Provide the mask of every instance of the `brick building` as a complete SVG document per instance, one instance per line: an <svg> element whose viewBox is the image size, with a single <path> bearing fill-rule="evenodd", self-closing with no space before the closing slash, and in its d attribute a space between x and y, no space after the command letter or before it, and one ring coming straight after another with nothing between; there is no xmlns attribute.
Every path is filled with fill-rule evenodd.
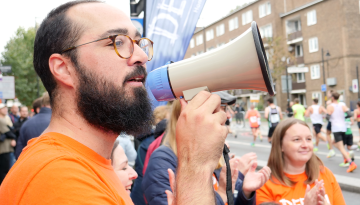
<svg viewBox="0 0 360 205"><path fill-rule="evenodd" d="M321 90L321 86L324 82L324 75L327 90L334 90L340 92L345 103L353 108L358 98L358 93L352 88L353 80L357 79L356 65L360 65L360 8L359 1L352 0L257 0L240 8L219 20L204 28L197 28L189 45L185 58L189 58L221 46L234 39L248 29L251 21L257 21L262 37L273 38L280 36L285 49L296 57L296 64L289 62L288 68L292 81L292 89L290 93L290 99L299 98L303 105L311 105L312 98L319 98L320 103L324 104L324 94ZM286 109L287 93L282 91L282 80L277 80L275 86L277 92L275 101L282 109ZM249 104L249 96L255 91L238 90L234 93L244 102Z"/></svg>

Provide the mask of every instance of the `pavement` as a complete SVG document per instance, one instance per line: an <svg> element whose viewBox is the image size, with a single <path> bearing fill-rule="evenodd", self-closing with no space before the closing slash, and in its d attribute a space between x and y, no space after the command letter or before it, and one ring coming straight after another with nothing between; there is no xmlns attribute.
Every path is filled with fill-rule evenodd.
<svg viewBox="0 0 360 205"><path fill-rule="evenodd" d="M268 128L267 122L262 122L260 127L261 133L263 137L263 141L261 143L258 138L256 144L255 142L255 147L251 147L250 144L253 139L248 122L245 127L238 125L234 122L231 122L231 129L234 134L229 134L226 140L230 146L230 151L239 157L249 152L255 152L257 155L258 170L262 168L262 167L267 165L267 161L270 153L271 145L267 142L267 138ZM351 192L355 194L359 197L360 195L360 151L355 151L355 162L359 167L351 173L347 173L346 168L338 166L342 161L342 157L340 152L335 149L336 155L335 157L329 158L326 157L328 150L325 142L320 142L319 147L319 151L315 153L323 162L327 168L331 170L336 178L340 186L343 191ZM354 145L359 141L359 130L357 126L353 125L352 127L354 138ZM237 134L237 138L234 137L235 132ZM310 125L312 124L308 123Z"/></svg>

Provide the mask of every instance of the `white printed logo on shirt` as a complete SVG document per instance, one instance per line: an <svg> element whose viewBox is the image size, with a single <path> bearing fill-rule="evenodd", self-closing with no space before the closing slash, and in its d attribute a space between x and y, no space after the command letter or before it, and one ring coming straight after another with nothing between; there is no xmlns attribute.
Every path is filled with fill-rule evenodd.
<svg viewBox="0 0 360 205"><path fill-rule="evenodd" d="M258 121L257 116L253 116L251 117L250 118L250 122L252 123L256 123Z"/></svg>
<svg viewBox="0 0 360 205"><path fill-rule="evenodd" d="M298 199L293 199L290 201L285 199L281 199L279 202L283 205L304 205L304 198L300 198ZM327 194L325 194L325 199L327 202L327 203L331 205Z"/></svg>

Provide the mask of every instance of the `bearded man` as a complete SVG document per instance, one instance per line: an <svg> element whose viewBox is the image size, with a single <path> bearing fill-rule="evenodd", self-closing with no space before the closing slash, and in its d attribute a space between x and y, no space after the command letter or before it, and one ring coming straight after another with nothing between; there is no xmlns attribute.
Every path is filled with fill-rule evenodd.
<svg viewBox="0 0 360 205"><path fill-rule="evenodd" d="M40 137L30 140L16 163L6 177L0 188L0 200L2 204L122 204L129 205L133 204L125 189L121 184L111 165L110 157L113 144L121 131L134 135L146 132L152 125L151 107L144 84L146 77L146 62L152 59L152 42L141 37L128 17L122 11L98 1L73 1L62 5L51 11L42 23L37 32L34 48L34 67L50 96L52 111L53 111L50 124ZM215 204L212 184L212 174L221 155L228 129L224 126L226 114L220 110L220 97L206 92L201 92L188 104L182 99L182 112L177 124L177 134L178 166L176 178L175 199L176 204Z"/></svg>

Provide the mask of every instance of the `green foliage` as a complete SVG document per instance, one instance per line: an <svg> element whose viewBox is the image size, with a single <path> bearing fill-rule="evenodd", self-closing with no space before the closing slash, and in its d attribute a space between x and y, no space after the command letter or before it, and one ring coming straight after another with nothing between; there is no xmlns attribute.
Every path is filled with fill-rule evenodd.
<svg viewBox="0 0 360 205"><path fill-rule="evenodd" d="M295 58L294 53L290 53L287 49L288 47L286 43L284 43L284 39L281 37L276 37L272 38L265 38L263 39L263 43L268 45L267 54L269 66L272 68L272 73L273 81L276 82L284 72L286 68L286 59L290 58L289 59L291 63L292 62L296 61Z"/></svg>
<svg viewBox="0 0 360 205"><path fill-rule="evenodd" d="M33 58L34 44L35 36L36 32L34 28L30 28L26 30L20 26L16 32L15 36L9 40L6 46L5 45L5 50L2 54L1 65L10 65L12 68L12 73L6 74L7 75L15 76L15 94L21 103L28 106L32 104L33 100L37 98L37 75L34 69L33 64ZM45 90L40 79L39 78L40 96Z"/></svg>
<svg viewBox="0 0 360 205"><path fill-rule="evenodd" d="M263 111L264 109L264 96L262 95L260 95L259 104L258 102L257 107L258 111Z"/></svg>

